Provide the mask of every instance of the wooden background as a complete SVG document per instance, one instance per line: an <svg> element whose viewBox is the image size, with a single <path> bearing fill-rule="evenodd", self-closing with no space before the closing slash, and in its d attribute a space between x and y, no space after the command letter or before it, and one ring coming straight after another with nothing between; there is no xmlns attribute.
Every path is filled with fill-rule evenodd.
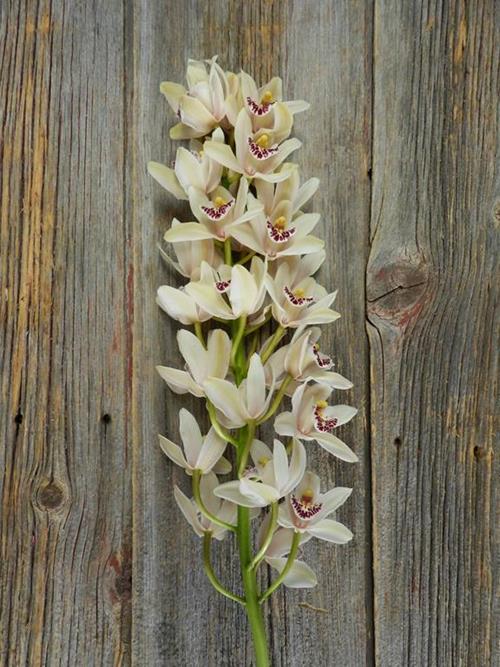
<svg viewBox="0 0 500 667"><path fill-rule="evenodd" d="M173 504L172 482L185 483L157 448L157 432L175 434L180 398L171 396L153 370L156 363L175 364L174 328L155 305L155 287L173 279L158 257L157 245L173 214L185 212L146 175L147 160L171 161L175 153L167 131L173 121L158 90L160 80L182 80L187 58L218 55L228 69L243 67L263 83L272 74L282 74L288 96L309 99L313 108L296 122L304 146L296 156L307 176L317 175L323 183L313 205L320 213L330 259L320 278L338 289L342 319L330 328L329 339L340 370L356 382L349 399L361 412L343 434L361 457L358 465L337 464L321 448L312 448L314 464L328 480L356 489L340 516L355 532L355 541L341 548L310 544L307 559L319 569L320 585L312 592L278 593L267 609L274 666L486 667L499 664L498 572L493 568L498 536L494 497L493 446L496 372L493 339L500 201L495 158L499 52L498 3L493 0L274 0L2 0L0 56L1 199L0 278L1 443L0 665L247 666L251 661L243 611L213 593L199 566L200 546ZM229 566L230 540L219 548L216 566L231 585L238 586L237 566Z"/></svg>

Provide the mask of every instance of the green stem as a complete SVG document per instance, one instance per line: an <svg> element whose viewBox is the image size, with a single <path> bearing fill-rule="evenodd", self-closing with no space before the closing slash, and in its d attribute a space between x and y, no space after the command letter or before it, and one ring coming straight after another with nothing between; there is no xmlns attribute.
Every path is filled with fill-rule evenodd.
<svg viewBox="0 0 500 667"><path fill-rule="evenodd" d="M232 255L231 242L231 238L227 238L224 242L224 258L225 264L229 265L227 266L232 266Z"/></svg>
<svg viewBox="0 0 500 667"><path fill-rule="evenodd" d="M268 420L275 413L279 406L288 385L291 382L292 378L289 374L283 381L270 406L268 410L263 417L261 417L257 422L257 426Z"/></svg>
<svg viewBox="0 0 500 667"><path fill-rule="evenodd" d="M285 334L286 333L286 329L280 325L279 325L271 339L268 342L261 354L261 359L263 364L265 364Z"/></svg>
<svg viewBox="0 0 500 667"><path fill-rule="evenodd" d="M238 441L230 435L228 431L221 426L217 419L215 406L207 399L206 403L206 407L210 420L211 424L218 435L224 440L230 443L234 446L238 447Z"/></svg>
<svg viewBox="0 0 500 667"><path fill-rule="evenodd" d="M256 254L255 251L250 251L252 252L249 252L240 259L237 262L237 264L243 265L244 264L248 261Z"/></svg>
<svg viewBox="0 0 500 667"><path fill-rule="evenodd" d="M234 370L237 365L237 361L238 353L241 343L245 333L246 321L246 315L242 315L238 320L237 324L235 328L234 336L232 344L231 355L231 364Z"/></svg>
<svg viewBox="0 0 500 667"><path fill-rule="evenodd" d="M213 523L230 531L236 531L237 527L220 519L207 509L201 497L200 488L200 482L202 474L201 470L194 470L192 477L192 484L193 496L202 514Z"/></svg>
<svg viewBox="0 0 500 667"><path fill-rule="evenodd" d="M259 550L253 559L250 565L251 569L256 569L257 567L264 557L273 537L276 527L278 516L279 507L278 502L273 502L271 505L271 511L268 528Z"/></svg>
<svg viewBox="0 0 500 667"><path fill-rule="evenodd" d="M251 446L255 434L256 424L254 421L249 421L247 425L246 439L242 448L240 445L240 449L238 459L238 479L242 476L246 467Z"/></svg>
<svg viewBox="0 0 500 667"><path fill-rule="evenodd" d="M203 562L205 571L208 578L213 587L221 594L230 599L241 604L245 604L245 600L241 597L235 594L234 594L221 584L214 571L211 564L211 543L212 535L211 531L205 531L203 538Z"/></svg>
<svg viewBox="0 0 500 667"><path fill-rule="evenodd" d="M195 322L194 325L194 330L196 335L198 339L204 347L206 347L201 322Z"/></svg>
<svg viewBox="0 0 500 667"><path fill-rule="evenodd" d="M281 584L292 567L296 557L300 543L301 537L301 533L297 532L294 532L290 551L285 565L279 576L276 579L260 597L259 602L261 603L269 597Z"/></svg>

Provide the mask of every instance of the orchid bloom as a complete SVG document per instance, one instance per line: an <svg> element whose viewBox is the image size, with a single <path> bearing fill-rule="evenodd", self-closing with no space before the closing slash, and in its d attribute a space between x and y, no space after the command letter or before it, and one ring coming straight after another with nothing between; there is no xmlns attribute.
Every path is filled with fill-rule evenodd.
<svg viewBox="0 0 500 667"><path fill-rule="evenodd" d="M173 169L159 163L152 161L148 163L148 172L159 184L179 200L187 200L190 188L195 188L204 193L210 193L218 186L222 176L223 167L206 155L203 149L203 144L196 140L192 140L190 144L190 151L183 147L177 149L175 164ZM224 143L224 132L218 127L211 136L214 142Z"/></svg>
<svg viewBox="0 0 500 667"><path fill-rule="evenodd" d="M339 313L331 309L330 306L336 298L336 292L329 293L310 276L302 277L302 270L295 272L290 268L290 264L283 262L278 266L275 276L266 275L266 284L267 290L273 302L272 312L275 319L285 328L296 328L310 325L331 323L340 317Z"/></svg>
<svg viewBox="0 0 500 667"><path fill-rule="evenodd" d="M205 262L216 269L224 262L222 256L216 248L213 239L204 239L206 240L196 241L192 240L183 242L176 242L173 247L176 258L176 261L166 252L162 248L160 251L163 259L181 275L193 281L199 280L201 263ZM182 224L175 218L172 222L172 229Z"/></svg>
<svg viewBox="0 0 500 667"><path fill-rule="evenodd" d="M239 242L255 251L272 259L289 256L316 253L324 247L325 242L309 234L317 225L320 218L318 214L301 212L298 208L311 197L320 182L315 179L310 179L299 192L298 185L298 171L296 165L286 163L278 173L288 173L287 179L276 184L257 179L255 187L257 196L249 195L249 209L257 211L253 220L239 226L233 230L232 234Z"/></svg>
<svg viewBox="0 0 500 667"><path fill-rule="evenodd" d="M262 307L266 294L265 286L266 264L259 258L253 257L249 270L241 265L230 267L223 265L216 271L207 264L202 262L200 280L186 285L186 292L191 296L201 309L209 313L213 317L229 320L257 313Z"/></svg>
<svg viewBox="0 0 500 667"><path fill-rule="evenodd" d="M290 551L294 532L294 530L286 528L279 527L274 534L270 544L265 553L265 562L279 573L283 571L287 563L287 557ZM312 568L303 561L299 559L295 559L291 567L283 580L283 584L289 588L314 588L317 584L317 577ZM262 522L259 532L258 539L258 544L260 545L268 523L268 519ZM300 544L307 542L312 536L305 532L302 532Z"/></svg>
<svg viewBox="0 0 500 667"><path fill-rule="evenodd" d="M353 536L352 532L344 525L327 517L345 502L351 494L352 489L337 487L323 494L320 491L320 478L315 474L308 471L298 486L289 496L280 508L278 523L285 528L292 529L296 532L306 533L313 537L342 545L351 540Z"/></svg>
<svg viewBox="0 0 500 667"><path fill-rule="evenodd" d="M276 432L280 435L295 437L307 441L314 440L330 453L342 460L349 462L357 462L358 458L347 445L334 435L333 430L339 426L351 420L357 412L355 408L344 405L329 406L326 400L332 392L331 387L319 384L311 385L301 384L295 391L292 397L292 412L283 412L277 416L274 425Z"/></svg>
<svg viewBox="0 0 500 667"><path fill-rule="evenodd" d="M222 540L227 532L225 528L207 519L200 511L194 499L190 499L180 490L178 486L174 486L174 497L182 513L198 537L202 537L208 530L216 540ZM222 501L214 495L213 491L219 484L217 477L212 471L201 477L200 486L201 497L205 505L211 513L224 522L232 524L236 520L237 506L225 500Z"/></svg>
<svg viewBox="0 0 500 667"><path fill-rule="evenodd" d="M273 182L287 179L287 173L276 172L277 167L294 151L301 147L301 142L296 138L284 140L281 144L278 136L273 135L272 130L253 132L250 118L244 108L238 115L234 132L236 154L229 145L207 140L205 147L207 155L232 171L243 175L249 178L262 179ZM288 113L283 105L281 112ZM278 107L274 113L280 113Z"/></svg>
<svg viewBox="0 0 500 667"><path fill-rule="evenodd" d="M183 139L203 136L209 133L218 125L224 122L226 115L226 99L235 94L238 82L235 76L228 77L216 61L216 56L208 61L201 61L189 60L187 70L186 77L188 88L174 82L162 82L160 89L174 112L181 121L170 130L170 138L175 139ZM210 69L207 71L207 63Z"/></svg>
<svg viewBox="0 0 500 667"><path fill-rule="evenodd" d="M352 382L332 370L333 364L331 357L322 353L318 341L322 331L316 326L305 331L297 329L290 343L280 348L270 357L267 365L269 369L269 376L278 381L286 374L294 380L287 385L286 394L291 396L300 383L307 383L313 381L326 385L334 389L348 390L352 388Z"/></svg>
<svg viewBox="0 0 500 667"><path fill-rule="evenodd" d="M241 70L240 75L240 83L241 93L246 109L252 120L252 124L255 130L263 127L268 128L274 126L274 111L277 104L282 103L287 109L291 115L307 110L311 106L307 102L302 100L292 101L283 101L282 82L281 78L277 77L273 77L270 81L259 88L252 77Z"/></svg>
<svg viewBox="0 0 500 667"><path fill-rule="evenodd" d="M212 317L211 315L198 306L197 302L183 289L177 289L167 285L163 285L158 288L156 302L169 316L185 325L191 325L197 323L204 322Z"/></svg>
<svg viewBox="0 0 500 667"><path fill-rule="evenodd" d="M238 386L227 380L213 377L206 380L204 384L205 392L208 398L225 417L229 426L233 428L238 428L257 420L266 413L272 397L273 389L266 391L266 385L264 369L259 355L255 353L251 357L248 370L247 378Z"/></svg>
<svg viewBox="0 0 500 667"><path fill-rule="evenodd" d="M304 475L306 464L306 453L303 444L294 438L293 442L291 458L289 463L285 447L279 440L275 439L273 452L261 440L254 440L251 447L250 454L254 465L245 471L240 479L224 483L214 490L215 495L246 507L264 507L288 494L298 483Z"/></svg>
<svg viewBox="0 0 500 667"><path fill-rule="evenodd" d="M209 197L200 190L190 187L189 196L192 210L199 222L190 222L180 223L174 219L172 228L163 236L165 241L173 243L211 239L223 241L231 236L233 227L253 218L259 214L259 208L255 207L245 211L247 202L248 186L246 179L241 179L239 185L236 197L232 195L230 191L220 186L215 189Z"/></svg>
<svg viewBox="0 0 500 667"><path fill-rule="evenodd" d="M215 473L226 474L231 471L231 464L223 456L227 443L218 436L212 427L204 438L196 420L190 412L183 408L179 412L179 429L184 451L176 444L164 436L159 436L161 449L172 461L181 467L190 475L196 470L200 470L203 475L213 470Z"/></svg>
<svg viewBox="0 0 500 667"><path fill-rule="evenodd" d="M188 392L198 397L205 396L204 385L207 378L225 378L228 372L231 348L231 342L226 332L220 329L215 329L209 332L206 348L202 345L196 336L187 330L180 330L177 335L179 349L186 363L188 371L162 366L157 366L157 370L162 378L174 393L183 394Z"/></svg>

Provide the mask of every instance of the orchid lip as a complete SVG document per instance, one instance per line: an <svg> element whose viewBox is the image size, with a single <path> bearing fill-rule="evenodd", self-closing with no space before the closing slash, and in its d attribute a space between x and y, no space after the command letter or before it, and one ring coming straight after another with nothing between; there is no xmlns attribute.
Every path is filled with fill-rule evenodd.
<svg viewBox="0 0 500 667"><path fill-rule="evenodd" d="M221 293L225 293L229 289L231 282L231 280L220 280L222 281L217 281L215 282L215 286L218 292Z"/></svg>
<svg viewBox="0 0 500 667"><path fill-rule="evenodd" d="M216 206L211 207L205 206L201 206L201 210L213 221L218 221L226 217L227 214L234 204L235 199L233 199L226 203L225 203L218 207Z"/></svg>
<svg viewBox="0 0 500 667"><path fill-rule="evenodd" d="M266 224L269 238L277 243L282 243L287 241L296 233L296 228L294 227L287 229L280 229L272 224L269 220Z"/></svg>
<svg viewBox="0 0 500 667"><path fill-rule="evenodd" d="M301 306L312 303L316 300L311 296L297 296L288 286L284 286L283 291L287 299L292 305L297 306Z"/></svg>
<svg viewBox="0 0 500 667"><path fill-rule="evenodd" d="M312 346L312 350L315 358L316 363L320 369L329 369L333 366L333 362L331 358L326 355L321 355L319 350L319 346L316 344Z"/></svg>
<svg viewBox="0 0 500 667"><path fill-rule="evenodd" d="M290 497L291 504L294 511L297 516L302 520L309 520L318 514L322 510L322 503L302 502L304 501L293 494Z"/></svg>
<svg viewBox="0 0 500 667"><path fill-rule="evenodd" d="M274 146L269 148L265 148L260 146L250 137L248 137L248 143L249 149L253 157L254 157L258 160L265 160L274 155L278 152L278 147Z"/></svg>
<svg viewBox="0 0 500 667"><path fill-rule="evenodd" d="M246 101L249 109L253 115L260 117L268 114L272 107L272 103L266 103L260 104L256 102L249 96L247 96Z"/></svg>
<svg viewBox="0 0 500 667"><path fill-rule="evenodd" d="M324 432L331 433L336 427L339 421L335 418L327 418L323 417L322 412L322 408L315 406L314 411L314 421L316 429L320 432Z"/></svg>

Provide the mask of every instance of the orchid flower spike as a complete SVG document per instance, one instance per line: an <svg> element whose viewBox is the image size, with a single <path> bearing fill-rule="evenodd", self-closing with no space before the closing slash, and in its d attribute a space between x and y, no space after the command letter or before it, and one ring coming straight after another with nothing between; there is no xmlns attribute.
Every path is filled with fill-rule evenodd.
<svg viewBox="0 0 500 667"><path fill-rule="evenodd" d="M184 516L198 537L202 537L208 530L216 540L222 540L227 532L226 528L222 527L206 518L201 512L194 499L189 498L180 490L178 486L174 486L174 496L177 503ZM218 481L217 476L212 472L210 472L200 478L200 495L205 507L215 516L222 521L232 525L235 521L237 512L237 506L225 500L221 500L214 495L213 491L218 485Z"/></svg>
<svg viewBox="0 0 500 667"><path fill-rule="evenodd" d="M292 397L292 412L283 412L277 416L274 425L276 432L280 435L296 437L302 440L315 440L330 453L342 460L349 462L357 462L358 458L347 445L333 434L333 430L339 426L351 420L357 412L355 408L345 405L329 406L327 401L332 391L330 386L318 384L312 385L302 384L295 391Z"/></svg>
<svg viewBox="0 0 500 667"><path fill-rule="evenodd" d="M274 534L272 539L265 553L265 560L267 564L281 574L287 564L288 559L287 557L290 551L295 530L291 529L279 527ZM282 584L289 588L314 588L317 584L317 576L310 566L300 559L295 559L291 567L286 574ZM261 545L270 517L266 517L259 530L258 539L258 544ZM304 531L301 535L300 545L304 544L312 538L313 536Z"/></svg>
<svg viewBox="0 0 500 667"><path fill-rule="evenodd" d="M228 474L231 470L231 463L222 456L228 444L218 436L213 428L203 437L197 422L193 415L182 407L179 413L179 430L184 450L164 436L159 436L161 449L172 461L184 469L190 476L196 469L205 474L211 471L221 474Z"/></svg>
<svg viewBox="0 0 500 667"><path fill-rule="evenodd" d="M350 488L337 487L323 494L320 491L320 478L315 474L308 471L299 485L290 495L280 508L278 521L281 526L291 529L297 532L306 533L313 537L339 544L343 544L351 540L353 536L351 531L344 525L327 517L331 514L346 501L352 492Z"/></svg>
<svg viewBox="0 0 500 667"><path fill-rule="evenodd" d="M207 347L205 348L195 335L186 330L180 330L177 335L179 349L186 363L187 371L163 366L157 366L158 372L168 385L172 391L178 394L190 393L198 397L205 396L204 384L207 378L225 378L228 373L231 349L231 342L226 332L221 329L214 329L209 332L207 339Z"/></svg>

